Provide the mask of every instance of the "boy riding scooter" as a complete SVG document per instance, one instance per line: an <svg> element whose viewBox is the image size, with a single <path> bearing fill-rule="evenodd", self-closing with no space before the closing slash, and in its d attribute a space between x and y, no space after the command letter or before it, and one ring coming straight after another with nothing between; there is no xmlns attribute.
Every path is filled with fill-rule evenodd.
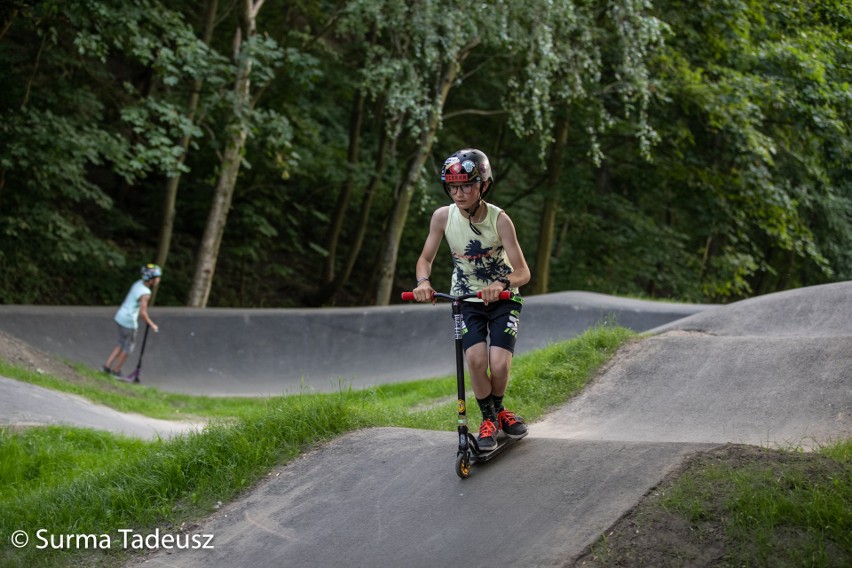
<svg viewBox="0 0 852 568"><path fill-rule="evenodd" d="M518 288L530 280L530 272L517 238L514 224L502 209L484 201L494 182L489 160L481 150L467 148L457 151L445 160L441 173L441 180L445 191L454 204L438 208L433 214L428 235L416 266L416 286L412 292L417 302L433 302L435 292L429 279L432 266L442 239L446 238L451 250L454 266L450 294L457 296L480 293L481 299L471 297L462 303L462 341L471 379L472 388L483 416L477 440L480 451L488 451L497 448L497 435L500 429L511 438L520 438L526 435L527 427L522 419L504 407L503 400L506 392L518 329L522 300L517 294ZM514 293L511 299L500 299L500 293L508 290Z"/></svg>

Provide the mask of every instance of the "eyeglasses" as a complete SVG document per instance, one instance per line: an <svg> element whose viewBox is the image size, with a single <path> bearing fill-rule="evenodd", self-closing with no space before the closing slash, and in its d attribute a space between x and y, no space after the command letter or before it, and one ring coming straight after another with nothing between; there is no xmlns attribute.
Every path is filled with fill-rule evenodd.
<svg viewBox="0 0 852 568"><path fill-rule="evenodd" d="M449 186L449 190L451 194L458 193L456 192L460 191L465 195L469 195L474 188L478 186L478 182L473 182L475 183L465 184L461 185Z"/></svg>

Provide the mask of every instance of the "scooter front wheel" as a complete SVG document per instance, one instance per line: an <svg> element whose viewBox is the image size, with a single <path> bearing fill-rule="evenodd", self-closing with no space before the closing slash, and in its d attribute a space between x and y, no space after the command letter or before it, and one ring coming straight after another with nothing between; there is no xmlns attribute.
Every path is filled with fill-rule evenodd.
<svg viewBox="0 0 852 568"><path fill-rule="evenodd" d="M466 452L467 453L459 453L456 459L455 467L457 475L462 479L466 478L470 475L471 469L471 465L470 454Z"/></svg>

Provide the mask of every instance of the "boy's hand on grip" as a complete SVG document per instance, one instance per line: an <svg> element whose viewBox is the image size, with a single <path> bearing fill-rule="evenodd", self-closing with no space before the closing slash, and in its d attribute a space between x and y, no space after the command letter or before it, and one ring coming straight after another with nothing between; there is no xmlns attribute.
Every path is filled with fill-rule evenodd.
<svg viewBox="0 0 852 568"><path fill-rule="evenodd" d="M430 302L435 303L434 296L435 290L431 286L428 280L426 280L419 285L413 290L414 298L417 302Z"/></svg>
<svg viewBox="0 0 852 568"><path fill-rule="evenodd" d="M495 302L501 299L501 294L504 290L504 285L499 282L494 282L480 291L479 296L484 302L486 305L492 302Z"/></svg>

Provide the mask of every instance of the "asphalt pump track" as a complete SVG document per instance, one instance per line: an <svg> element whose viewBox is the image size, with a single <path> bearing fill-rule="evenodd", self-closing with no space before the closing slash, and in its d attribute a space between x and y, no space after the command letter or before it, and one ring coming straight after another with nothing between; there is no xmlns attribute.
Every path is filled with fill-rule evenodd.
<svg viewBox="0 0 852 568"><path fill-rule="evenodd" d="M456 433L392 428L368 429L345 435L277 469L261 483L205 520L194 532L215 535L214 549L152 554L135 561L154 566L372 566L559 566L568 564L691 453L728 443L810 448L852 436L852 283L845 282L772 294L719 307L708 307L650 329L651 337L626 345L583 393L530 427L530 435L506 454L488 464L475 467L470 479L460 480L453 471Z"/></svg>

